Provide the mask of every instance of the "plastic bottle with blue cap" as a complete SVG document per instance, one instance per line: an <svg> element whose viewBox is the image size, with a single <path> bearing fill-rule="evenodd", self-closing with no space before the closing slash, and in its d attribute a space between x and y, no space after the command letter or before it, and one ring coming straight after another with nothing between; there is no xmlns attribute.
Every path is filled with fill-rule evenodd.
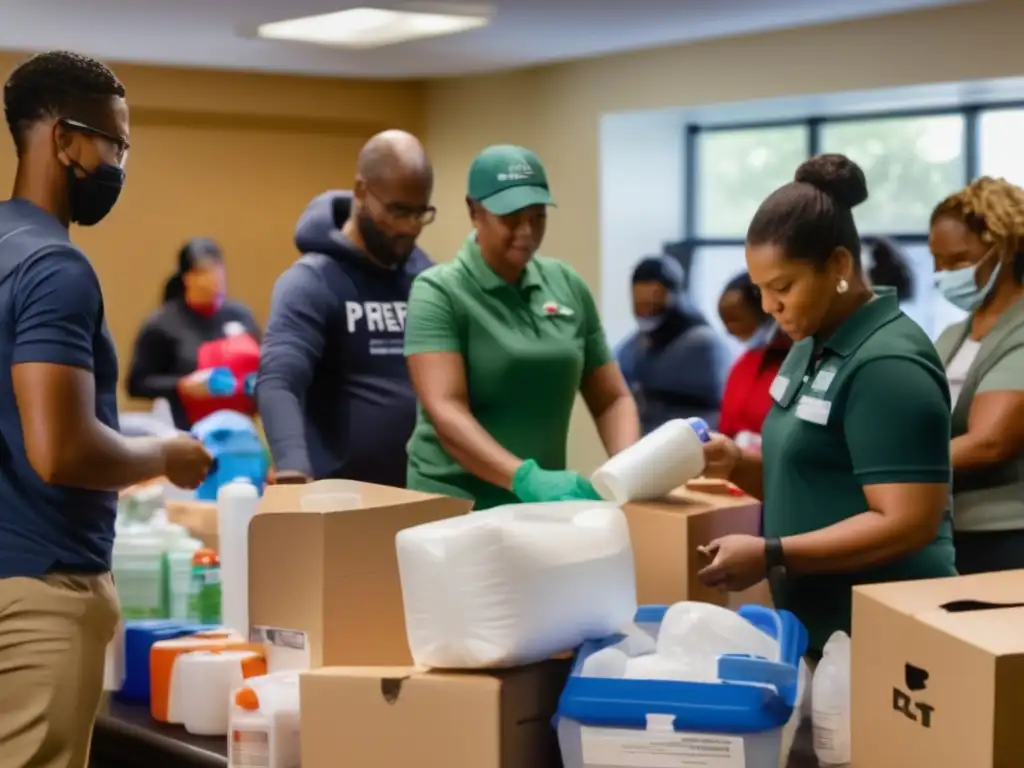
<svg viewBox="0 0 1024 768"><path fill-rule="evenodd" d="M612 457L594 473L591 479L595 489L603 499L621 504L634 501L658 499L701 475L705 468L704 445L712 440L711 428L701 417L668 421L642 438L639 442Z"/></svg>

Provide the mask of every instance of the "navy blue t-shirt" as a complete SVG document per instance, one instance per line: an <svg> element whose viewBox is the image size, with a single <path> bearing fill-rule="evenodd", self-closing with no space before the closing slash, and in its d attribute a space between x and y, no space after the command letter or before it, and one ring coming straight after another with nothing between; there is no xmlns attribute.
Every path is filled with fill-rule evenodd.
<svg viewBox="0 0 1024 768"><path fill-rule="evenodd" d="M107 427L118 429L117 402L118 363L115 347L106 327L101 289L96 273L85 255L70 240L67 230L51 215L27 201L16 200L0 203L0 578L20 576L35 577L59 571L97 573L109 570L113 541L117 493L48 485L35 472L28 461L10 368L25 363L48 363L84 369L94 373L96 415Z"/></svg>

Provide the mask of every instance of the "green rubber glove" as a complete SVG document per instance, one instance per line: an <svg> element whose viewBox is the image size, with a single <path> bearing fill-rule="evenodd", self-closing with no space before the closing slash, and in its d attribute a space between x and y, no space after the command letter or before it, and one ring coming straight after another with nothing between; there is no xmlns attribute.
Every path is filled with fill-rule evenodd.
<svg viewBox="0 0 1024 768"><path fill-rule="evenodd" d="M551 471L542 469L533 459L525 461L518 469L513 477L512 489L515 495L523 502L549 502L583 500L601 501L600 497L589 481L576 472L567 470Z"/></svg>

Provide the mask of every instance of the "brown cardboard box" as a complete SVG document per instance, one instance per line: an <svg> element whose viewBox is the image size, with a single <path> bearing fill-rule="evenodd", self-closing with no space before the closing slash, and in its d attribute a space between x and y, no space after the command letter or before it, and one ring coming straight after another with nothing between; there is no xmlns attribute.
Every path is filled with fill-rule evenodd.
<svg viewBox="0 0 1024 768"><path fill-rule="evenodd" d="M624 508L629 525L636 567L638 600L641 605L668 604L686 600L704 601L722 605L733 604L727 594L700 584L696 574L707 563L697 552L697 547L723 535L736 533L757 535L760 528L761 503L752 497L715 492L707 493L680 488L660 501L627 503ZM762 586L758 591L759 596L765 591Z"/></svg>
<svg viewBox="0 0 1024 768"><path fill-rule="evenodd" d="M854 768L902 768L910 765L931 768L1021 768L1024 764L1024 739L1020 733L1024 717L1024 570L942 579L884 584L856 587L853 598L852 681L852 755ZM991 604L1017 606L993 608Z"/></svg>
<svg viewBox="0 0 1024 768"><path fill-rule="evenodd" d="M559 660L498 672L430 672L409 668L326 668L302 675L300 686L302 721L302 768L372 767L475 768L560 768L561 764L551 720L568 673L570 661Z"/></svg>
<svg viewBox="0 0 1024 768"><path fill-rule="evenodd" d="M323 510L324 493L339 488L339 481L322 481L304 485L268 486L249 528L249 616L253 641L268 643L268 663L272 670L284 668L314 668L331 665L410 665L395 542L398 530L467 513L471 507L471 501L364 483L341 482L340 488L358 493L361 499L357 508ZM318 511L303 511L304 496L309 503L317 495Z"/></svg>
<svg viewBox="0 0 1024 768"><path fill-rule="evenodd" d="M216 505L212 502L188 501L167 501L165 505L168 521L185 527L192 537L200 541L207 547L219 552L219 544L218 523Z"/></svg>

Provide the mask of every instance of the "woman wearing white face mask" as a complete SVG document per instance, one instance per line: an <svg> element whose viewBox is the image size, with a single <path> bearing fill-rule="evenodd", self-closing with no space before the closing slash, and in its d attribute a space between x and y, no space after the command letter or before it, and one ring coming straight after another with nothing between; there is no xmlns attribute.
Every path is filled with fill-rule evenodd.
<svg viewBox="0 0 1024 768"><path fill-rule="evenodd" d="M946 329L935 344L946 366L953 404L951 458L954 473L953 506L958 571L968 573L1024 568L1024 190L1002 179L983 177L941 202L932 215L929 242L935 261L937 287L946 299L970 314L965 320Z"/></svg>

